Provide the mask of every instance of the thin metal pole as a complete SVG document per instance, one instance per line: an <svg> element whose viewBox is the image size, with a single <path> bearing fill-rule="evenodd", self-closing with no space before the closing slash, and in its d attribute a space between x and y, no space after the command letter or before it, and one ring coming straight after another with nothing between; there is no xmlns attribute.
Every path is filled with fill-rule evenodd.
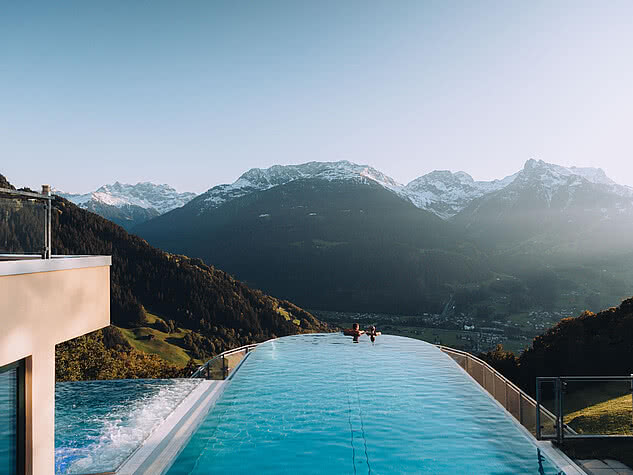
<svg viewBox="0 0 633 475"><path fill-rule="evenodd" d="M541 440L541 435L540 406L540 397L541 399L540 390L540 385L541 383L537 377L536 386L536 430L537 440ZM519 393L519 397L520 409L521 407L521 393Z"/></svg>
<svg viewBox="0 0 633 475"><path fill-rule="evenodd" d="M48 235L48 253L47 258L51 260L52 254L52 204L51 199L47 200L47 207Z"/></svg>
<svg viewBox="0 0 633 475"><path fill-rule="evenodd" d="M44 248L42 258L47 260L48 256L48 204L45 204L44 213Z"/></svg>
<svg viewBox="0 0 633 475"><path fill-rule="evenodd" d="M562 444L564 440L564 419L563 421L564 415L564 395L567 382L563 379L565 378L561 378L560 386L559 407L560 434L560 444Z"/></svg>
<svg viewBox="0 0 633 475"><path fill-rule="evenodd" d="M563 417L561 413L561 397L563 396L561 388L560 378L556 378L556 413L557 411L556 418L556 441L560 444L562 441L561 428Z"/></svg>

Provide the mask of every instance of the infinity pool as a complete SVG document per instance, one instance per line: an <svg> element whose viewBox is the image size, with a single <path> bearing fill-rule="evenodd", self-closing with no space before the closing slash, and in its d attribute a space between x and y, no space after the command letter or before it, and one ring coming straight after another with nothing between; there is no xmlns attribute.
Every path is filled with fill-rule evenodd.
<svg viewBox="0 0 633 475"><path fill-rule="evenodd" d="M262 344L244 362L213 409L170 469L169 475L229 473L314 473L553 474L559 471L546 459L539 460L536 446L506 413L446 355L432 345L413 339L383 335L373 344L364 336L358 344L338 333L285 337Z"/></svg>
<svg viewBox="0 0 633 475"><path fill-rule="evenodd" d="M127 380L70 382L56 384L55 454L56 474L89 474L115 471L169 415L200 382L200 380L182 379L174 380Z"/></svg>

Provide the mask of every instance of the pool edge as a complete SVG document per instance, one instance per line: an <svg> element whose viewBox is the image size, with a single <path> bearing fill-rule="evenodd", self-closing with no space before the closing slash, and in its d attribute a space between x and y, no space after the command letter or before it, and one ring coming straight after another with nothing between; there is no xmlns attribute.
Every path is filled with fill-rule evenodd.
<svg viewBox="0 0 633 475"><path fill-rule="evenodd" d="M224 391L227 381L209 381L205 380L185 398L170 415L114 473L118 475L129 475L151 473L156 475L166 473L214 405L217 400Z"/></svg>
<svg viewBox="0 0 633 475"><path fill-rule="evenodd" d="M551 462L555 464L556 468L560 469L567 475L586 475L585 471L581 469L578 465L563 452L552 444L550 441L540 441L536 439L532 433L521 424L516 419L503 405L484 388L479 383L476 379L472 376L453 359L447 353L442 353L465 374L468 378L472 380L475 384L488 398L492 400L499 409L506 413L510 419L529 440L533 443L536 448L541 450Z"/></svg>

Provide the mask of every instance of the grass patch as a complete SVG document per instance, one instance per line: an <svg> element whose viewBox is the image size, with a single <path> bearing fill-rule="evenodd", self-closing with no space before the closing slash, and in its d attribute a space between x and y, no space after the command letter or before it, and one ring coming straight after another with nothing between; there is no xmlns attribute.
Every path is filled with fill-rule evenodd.
<svg viewBox="0 0 633 475"><path fill-rule="evenodd" d="M580 434L610 434L633 435L631 426L632 422L632 403L630 394L626 394L612 399L601 402L591 406L580 409L565 415L564 422Z"/></svg>
<svg viewBox="0 0 633 475"><path fill-rule="evenodd" d="M178 328L175 333L166 333L149 326L142 326L144 327L128 328L118 327L132 347L137 350L147 353L156 354L165 360L178 366L183 367L189 362L190 356L182 343L186 334L193 332L190 330ZM146 315L146 325L155 325L161 318L148 312ZM197 359L196 363L201 363Z"/></svg>

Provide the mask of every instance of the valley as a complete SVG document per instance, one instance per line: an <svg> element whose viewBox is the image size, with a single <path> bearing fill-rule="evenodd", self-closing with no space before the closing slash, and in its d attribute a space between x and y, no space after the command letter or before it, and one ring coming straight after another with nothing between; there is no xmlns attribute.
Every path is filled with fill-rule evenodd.
<svg viewBox="0 0 633 475"><path fill-rule="evenodd" d="M249 170L232 184L214 186L185 205L136 226L133 231L157 247L198 258L222 269L251 286L306 307L341 312L370 312L399 315L443 314L446 303L453 298L455 308L443 316L448 322L460 318L508 335L508 342L513 348L562 317L612 306L633 293L633 252L628 244L633 240L633 189L615 183L599 169L565 167L529 159L521 170L508 177L488 182L475 181L465 172L434 171L403 186L373 167L346 162L318 162Z"/></svg>

